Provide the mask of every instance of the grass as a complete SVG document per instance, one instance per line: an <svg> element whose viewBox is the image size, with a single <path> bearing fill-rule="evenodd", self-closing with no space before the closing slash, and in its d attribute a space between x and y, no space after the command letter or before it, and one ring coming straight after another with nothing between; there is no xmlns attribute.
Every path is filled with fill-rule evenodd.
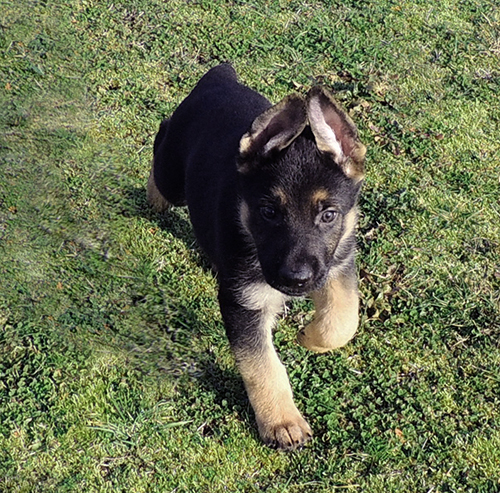
<svg viewBox="0 0 500 493"><path fill-rule="evenodd" d="M248 0L243 2L133 0L125 2L3 0L0 28L0 488L4 491L85 491L170 492L217 491L319 492L346 491L387 492L500 492L500 217L500 69L500 14L495 2L486 0L446 0L442 2ZM216 300L216 283L194 241L186 211L179 209L164 217L153 214L146 205L145 186L156 129L210 66L231 60L245 82L274 101L319 82L331 87L356 121L368 150L368 174L363 194L358 257L363 320L358 335L348 346L327 356L313 355L295 344L296 330L310 319L310 301L293 301L279 324L274 341L288 369L298 404L312 424L316 440L304 450L291 454L276 453L260 444L250 408L226 342Z"/></svg>

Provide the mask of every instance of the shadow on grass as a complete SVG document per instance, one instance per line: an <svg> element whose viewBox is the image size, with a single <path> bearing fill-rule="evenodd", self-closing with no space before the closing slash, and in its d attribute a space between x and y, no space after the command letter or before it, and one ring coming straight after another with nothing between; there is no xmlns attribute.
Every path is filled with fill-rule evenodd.
<svg viewBox="0 0 500 493"><path fill-rule="evenodd" d="M159 228L170 233L185 244L186 248L197 253L197 257L193 260L207 272L212 272L210 261L199 247L197 243L189 217L189 213L186 207L173 207L168 212L162 213L156 213L149 205L147 201L146 192L145 188L130 187L124 190L125 208L124 213L134 217L141 217L157 224Z"/></svg>
<svg viewBox="0 0 500 493"><path fill-rule="evenodd" d="M222 436L223 432L219 427L225 423L225 416L231 414L235 414L238 418L252 433L257 441L258 435L253 415L242 380L236 369L232 370L224 369L220 367L212 356L204 355L200 363L203 367L203 373L197 380L200 386L201 393L210 395L215 408L206 414L206 424L201 432L205 436L215 435Z"/></svg>
<svg viewBox="0 0 500 493"><path fill-rule="evenodd" d="M136 217L141 217L153 222L157 223L160 228L169 232L186 244L188 248L196 241L189 218L188 212L186 207L171 208L167 213L156 213L149 205L147 201L146 192L146 188L129 187L122 192L125 200L125 207L124 214Z"/></svg>
<svg viewBox="0 0 500 493"><path fill-rule="evenodd" d="M212 396L210 401L220 411L207 413L205 423L200 431L203 436L218 435L217 423L224 423L224 415L235 413L246 425L258 440L258 436L250 406L242 380L236 369L225 369L218 364L216 354L211 351L194 351L188 340L184 340L188 332L193 336L207 337L205 323L199 317L196 309L192 309L189 302L177 302L171 308L182 315L183 323L189 329L170 327L168 322L160 327L164 335L168 337L176 349L170 354L165 355L168 365L161 370L178 378L187 374L199 384L200 390L197 394ZM186 207L176 207L165 213L155 213L147 202L145 188L131 188L124 190L124 213L134 217L141 217L158 225L162 230L167 231L185 244L186 248L197 253L192 260L206 272L212 272L209 260L197 245ZM193 395L194 400L200 398ZM179 334L182 340L178 339Z"/></svg>

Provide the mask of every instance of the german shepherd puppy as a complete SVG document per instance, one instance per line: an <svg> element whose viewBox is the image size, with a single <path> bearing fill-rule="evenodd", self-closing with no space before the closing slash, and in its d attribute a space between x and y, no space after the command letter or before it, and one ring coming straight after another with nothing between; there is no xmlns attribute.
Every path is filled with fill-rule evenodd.
<svg viewBox="0 0 500 493"><path fill-rule="evenodd" d="M148 201L158 211L187 204L198 242L213 263L218 277L220 307L228 338L255 414L260 436L266 444L289 451L302 445L312 437L311 429L296 407L286 372L273 347L271 328L287 297L311 294L315 305L315 319L298 334L299 343L313 351L324 352L344 345L353 337L358 325L358 294L354 260L358 197L363 180L365 147L359 140L355 125L325 89L313 87L306 96L290 95L274 106L267 99L240 83L231 64L222 64L210 70L171 116L162 123L154 144L154 160L148 183Z"/></svg>

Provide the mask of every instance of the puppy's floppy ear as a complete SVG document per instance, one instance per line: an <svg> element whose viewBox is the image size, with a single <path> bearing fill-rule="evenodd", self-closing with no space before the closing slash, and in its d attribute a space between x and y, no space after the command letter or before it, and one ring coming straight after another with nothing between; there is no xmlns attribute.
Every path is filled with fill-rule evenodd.
<svg viewBox="0 0 500 493"><path fill-rule="evenodd" d="M302 133L307 123L307 113L305 100L300 95L290 95L274 106L268 109L258 116L253 122L249 131L240 139L239 151L238 170L243 173L249 170L249 160L255 157L267 157L273 153L281 150L288 146L296 137Z"/></svg>
<svg viewBox="0 0 500 493"><path fill-rule="evenodd" d="M318 86L311 89L308 94L307 101L307 108L309 123L320 151L330 154L334 162L342 169L346 176L358 181L364 177L364 161L366 149L359 139L356 127L350 118L342 109L330 93Z"/></svg>

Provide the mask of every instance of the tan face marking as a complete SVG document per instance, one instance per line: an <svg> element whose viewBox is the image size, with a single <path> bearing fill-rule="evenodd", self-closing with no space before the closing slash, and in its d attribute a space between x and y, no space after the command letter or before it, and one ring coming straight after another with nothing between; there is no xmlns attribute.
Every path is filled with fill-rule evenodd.
<svg viewBox="0 0 500 493"><path fill-rule="evenodd" d="M325 189L319 188L314 191L311 196L311 201L313 204L316 209L320 203L328 200L330 196L329 192Z"/></svg>
<svg viewBox="0 0 500 493"><path fill-rule="evenodd" d="M275 187L272 191L272 195L277 199L278 199L281 205L286 205L289 201L288 197L284 190L283 189L279 187Z"/></svg>
<svg viewBox="0 0 500 493"><path fill-rule="evenodd" d="M340 243L341 243L347 238L351 236L355 229L357 224L358 216L358 207L353 207L344 217L344 233L341 238Z"/></svg>

